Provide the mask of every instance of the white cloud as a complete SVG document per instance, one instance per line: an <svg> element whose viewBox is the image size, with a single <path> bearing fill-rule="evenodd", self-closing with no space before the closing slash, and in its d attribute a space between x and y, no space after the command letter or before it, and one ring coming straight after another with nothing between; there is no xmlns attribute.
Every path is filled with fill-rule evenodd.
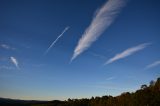
<svg viewBox="0 0 160 106"><path fill-rule="evenodd" d="M17 67L18 70L19 68L19 64L16 58L14 57L10 57L11 62Z"/></svg>
<svg viewBox="0 0 160 106"><path fill-rule="evenodd" d="M122 59L131 55L139 51L144 49L145 48L149 45L151 44L149 43L143 43L145 44L141 44L137 46L133 47L127 49L121 53L117 54L106 62L105 64L109 64L120 59Z"/></svg>
<svg viewBox="0 0 160 106"><path fill-rule="evenodd" d="M126 4L126 0L107 0L109 1L105 3L101 8L97 10L90 25L85 31L78 43L78 44L75 49L74 52L73 57L72 55L71 61L74 60L74 59L88 48L90 47L92 43L98 39L98 38L105 30L106 29L111 25L120 11L122 7Z"/></svg>
<svg viewBox="0 0 160 106"><path fill-rule="evenodd" d="M155 67L160 65L160 60L158 61L156 61L151 64L147 65L145 69L147 69Z"/></svg>
<svg viewBox="0 0 160 106"><path fill-rule="evenodd" d="M66 27L63 31L56 39L56 41L55 39L46 51L45 51L44 55L46 55L49 51L56 43L59 39L59 38L63 36L63 35L69 28L70 27Z"/></svg>
<svg viewBox="0 0 160 106"><path fill-rule="evenodd" d="M6 44L0 44L0 47L4 49L10 50L14 50L16 49Z"/></svg>

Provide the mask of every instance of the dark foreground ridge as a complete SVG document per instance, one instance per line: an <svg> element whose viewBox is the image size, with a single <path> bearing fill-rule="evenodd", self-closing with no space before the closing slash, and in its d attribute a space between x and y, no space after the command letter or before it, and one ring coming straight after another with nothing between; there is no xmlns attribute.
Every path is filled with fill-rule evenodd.
<svg viewBox="0 0 160 106"><path fill-rule="evenodd" d="M125 92L120 95L115 97L109 96L95 97L90 98L92 99L69 99L66 101L61 101L57 100L51 101L32 101L18 100L10 99L0 98L0 106L160 106L160 78L158 78L157 81L151 81L149 86L145 85L142 85L140 89L133 93Z"/></svg>

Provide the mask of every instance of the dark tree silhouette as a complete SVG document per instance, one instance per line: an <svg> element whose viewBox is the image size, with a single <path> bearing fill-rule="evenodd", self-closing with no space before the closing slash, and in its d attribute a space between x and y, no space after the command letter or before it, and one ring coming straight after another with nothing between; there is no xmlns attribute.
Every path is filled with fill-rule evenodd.
<svg viewBox="0 0 160 106"><path fill-rule="evenodd" d="M143 89L147 88L147 85L145 84L143 85L141 85L141 89Z"/></svg>

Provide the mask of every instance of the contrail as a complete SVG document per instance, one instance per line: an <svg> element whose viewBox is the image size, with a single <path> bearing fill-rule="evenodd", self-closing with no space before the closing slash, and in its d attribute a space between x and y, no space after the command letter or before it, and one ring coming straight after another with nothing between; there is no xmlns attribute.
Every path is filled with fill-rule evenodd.
<svg viewBox="0 0 160 106"><path fill-rule="evenodd" d="M74 51L73 55L71 59L71 61L73 60L79 55L91 46L92 43L97 40L100 36L114 21L116 17L119 13L122 8L126 4L126 0L108 0L101 8L97 10L95 15L94 16L92 21L88 28L87 28L79 41Z"/></svg>
<svg viewBox="0 0 160 106"><path fill-rule="evenodd" d="M46 55L49 51L56 43L59 39L59 38L63 36L63 34L71 27L66 27L62 32L56 39L56 41L55 39L46 51L45 51L44 55Z"/></svg>

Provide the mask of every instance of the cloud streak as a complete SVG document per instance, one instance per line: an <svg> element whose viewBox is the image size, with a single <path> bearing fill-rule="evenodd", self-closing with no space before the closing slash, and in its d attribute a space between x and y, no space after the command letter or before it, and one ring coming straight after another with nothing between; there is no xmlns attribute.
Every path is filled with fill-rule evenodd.
<svg viewBox="0 0 160 106"><path fill-rule="evenodd" d="M16 69L20 69L18 64L19 64L16 58L11 56L10 59L13 64L18 68Z"/></svg>
<svg viewBox="0 0 160 106"><path fill-rule="evenodd" d="M141 44L137 46L129 48L118 54L117 54L106 62L105 64L109 64L116 61L124 58L134 54L135 53L139 51L144 49L145 48L149 45L151 44L149 43L143 43L145 44Z"/></svg>
<svg viewBox="0 0 160 106"><path fill-rule="evenodd" d="M160 65L160 60L158 61L156 61L151 64L147 65L145 69L149 69Z"/></svg>
<svg viewBox="0 0 160 106"><path fill-rule="evenodd" d="M55 39L45 52L44 55L46 55L49 51L56 43L63 35L69 28L70 27L66 27L62 32L56 39L56 41Z"/></svg>
<svg viewBox="0 0 160 106"><path fill-rule="evenodd" d="M16 49L6 44L0 44L0 47L7 50L14 50Z"/></svg>
<svg viewBox="0 0 160 106"><path fill-rule="evenodd" d="M126 4L126 0L107 0L109 1L105 3L101 8L97 10L90 25L85 31L78 43L78 44L75 49L73 55L71 59L71 61L73 60L79 55L91 46L92 43L98 39L98 38L105 30L106 29L113 23L116 17L122 8Z"/></svg>

